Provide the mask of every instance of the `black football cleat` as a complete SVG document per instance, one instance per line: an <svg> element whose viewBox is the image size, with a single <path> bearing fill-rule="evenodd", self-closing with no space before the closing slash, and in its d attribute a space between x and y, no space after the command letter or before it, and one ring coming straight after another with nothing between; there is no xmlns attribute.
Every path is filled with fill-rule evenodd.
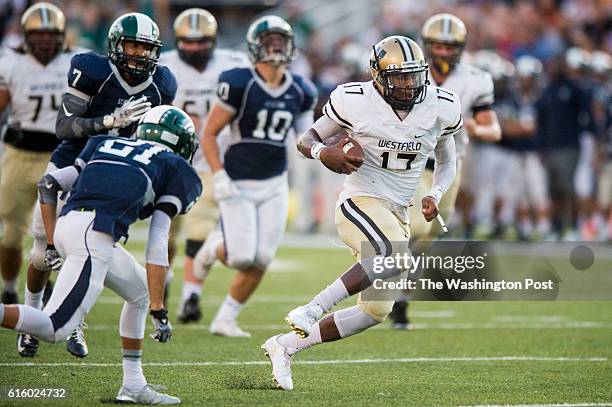
<svg viewBox="0 0 612 407"><path fill-rule="evenodd" d="M407 314L408 308L408 302L404 301L396 301L389 316L389 317L392 322L392 328L400 330L407 330L411 329L410 321Z"/></svg>
<svg viewBox="0 0 612 407"><path fill-rule="evenodd" d="M193 293L183 305L181 312L178 317L178 321L182 323L196 322L200 320L202 316L201 310L199 304L200 298L197 294Z"/></svg>
<svg viewBox="0 0 612 407"><path fill-rule="evenodd" d="M38 339L31 335L22 333L19 333L17 337L17 348L18 352L21 357L34 357L37 352L39 347L39 343Z"/></svg>

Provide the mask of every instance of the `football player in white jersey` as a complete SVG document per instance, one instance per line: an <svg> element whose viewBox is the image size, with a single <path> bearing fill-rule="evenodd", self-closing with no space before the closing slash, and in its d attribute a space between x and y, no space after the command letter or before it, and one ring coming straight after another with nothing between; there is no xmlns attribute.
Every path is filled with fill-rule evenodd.
<svg viewBox="0 0 612 407"><path fill-rule="evenodd" d="M196 134L200 134L215 97L220 73L236 67L245 67L250 65L246 54L216 47L217 35L217 22L214 16L206 10L198 8L191 8L180 13L174 21L174 30L176 41L176 50L161 53L160 62L170 68L177 78L178 88L173 104L189 114L196 126ZM184 266L184 276L181 305L178 320L185 323L199 321L201 316L199 303L203 282L202 276L195 276L193 272L193 259L208 235L216 227L219 216L219 209L211 194L206 193L195 205L185 218L186 230L186 254ZM206 191L212 191L212 174L201 150L197 150L192 166L197 170ZM175 242L183 220L182 216L174 219L171 230L170 261L176 251ZM222 155L229 141L226 127L217 140Z"/></svg>
<svg viewBox="0 0 612 407"><path fill-rule="evenodd" d="M461 101L462 113L465 120L464 128L456 133L455 140L457 155L457 176L440 204L440 213L443 219L449 220L454 212L456 198L461 183L463 159L470 139L492 142L498 141L501 137L501 128L495 112L492 108L494 100L494 88L491 75L475 67L459 62L467 39L467 31L463 22L454 15L443 13L432 16L424 23L421 33L425 54L431 68L430 80L433 85L440 86L455 92ZM414 221L411 225L413 241L418 240L431 241L441 234L442 230L438 222L427 223L417 216L419 210L413 207L410 211ZM409 328L409 322L406 316L407 297L397 302L391 317L394 328L403 329ZM434 159L430 157L415 197L417 201L427 193L433 175Z"/></svg>
<svg viewBox="0 0 612 407"><path fill-rule="evenodd" d="M52 152L59 143L55 133L55 121L62 96L67 86L65 78L74 52L65 48L64 35L65 19L61 10L50 3L38 3L25 11L21 20L24 43L18 50L6 49L0 59L0 112L8 109L8 126L4 141L5 153L3 158L0 182L0 218L4 226L4 234L0 247L0 267L4 284L2 303L9 304L18 302L17 287L18 274L22 263L22 246L32 218L32 213L37 195L36 182L44 172Z"/></svg>
<svg viewBox="0 0 612 407"><path fill-rule="evenodd" d="M273 336L262 345L272 364L273 376L279 388L292 390L291 359L294 354L314 345L346 338L381 323L392 309L393 301L368 301L361 293L376 280L399 275L403 269L400 264L377 271L375 264L383 257L406 251L410 234L408 212L409 203L414 196L430 153L434 152L436 160L433 181L427 194L420 202L421 211L418 215L430 222L438 215L438 203L453 181L456 170L454 134L462 127L460 100L454 92L428 85L427 78L428 67L423 52L413 40L400 36L390 36L375 45L369 61L373 81L347 83L336 88L324 108L324 115L298 140L298 148L306 157L320 160L327 167L337 172L349 174L337 204L335 221L339 235L357 256L358 261L305 305L292 310L285 318L295 332ZM342 149L351 139L343 138L331 147L321 142L344 129L364 148L363 160L345 154ZM358 293L357 305L322 317L341 301ZM364 249L376 254L372 258Z"/></svg>

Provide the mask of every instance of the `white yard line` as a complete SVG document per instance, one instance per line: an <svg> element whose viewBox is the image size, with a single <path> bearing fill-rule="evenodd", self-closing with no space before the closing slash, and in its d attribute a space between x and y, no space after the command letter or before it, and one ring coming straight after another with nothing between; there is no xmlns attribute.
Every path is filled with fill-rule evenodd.
<svg viewBox="0 0 612 407"><path fill-rule="evenodd" d="M608 322L586 321L563 321L565 322L541 323L416 323L411 325L413 330L464 330L521 329L612 329L612 323ZM242 327L248 330L277 330L284 331L288 329L287 324L243 324ZM208 330L209 326L205 324L189 324L187 325L174 325L175 329L179 330L188 330L193 331ZM93 323L89 325L88 330L95 331L114 330L118 330L118 325L110 324L97 324ZM385 323L372 328L373 329L390 329Z"/></svg>
<svg viewBox="0 0 612 407"><path fill-rule="evenodd" d="M494 357L429 357L407 358L363 359L356 359L308 360L296 361L292 364L307 365L330 365L353 364L401 363L461 362L574 362L584 362L588 363L597 362L605 362L609 359L605 357L591 357L587 358L577 357L549 357L527 356L496 356ZM221 361L217 362L153 362L143 363L143 366L231 366L256 365L269 365L269 361ZM27 366L52 367L70 366L91 367L121 367L122 363L91 363L65 362L49 363L19 362L17 363L0 363L0 366L6 367Z"/></svg>

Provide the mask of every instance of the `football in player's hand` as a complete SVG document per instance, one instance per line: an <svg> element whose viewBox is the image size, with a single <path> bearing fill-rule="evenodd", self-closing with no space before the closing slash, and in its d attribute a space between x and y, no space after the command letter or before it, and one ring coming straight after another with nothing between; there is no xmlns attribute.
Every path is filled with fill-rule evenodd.
<svg viewBox="0 0 612 407"><path fill-rule="evenodd" d="M337 136L333 136L325 139L323 142L326 146L332 146L341 149L345 155L352 158L357 157L363 159L364 157L364 151L362 147L355 139L350 137L346 135L339 135ZM353 164L358 167L361 167L362 162L354 162Z"/></svg>

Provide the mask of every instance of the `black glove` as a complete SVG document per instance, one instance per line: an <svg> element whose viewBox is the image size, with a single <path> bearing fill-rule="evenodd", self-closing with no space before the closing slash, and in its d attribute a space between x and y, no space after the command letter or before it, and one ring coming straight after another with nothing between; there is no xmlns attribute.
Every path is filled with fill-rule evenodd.
<svg viewBox="0 0 612 407"><path fill-rule="evenodd" d="M168 319L167 310L163 309L159 310L151 310L150 312L152 323L154 328L154 332L149 336L153 339L159 342L167 342L171 339L172 333L172 328L171 324Z"/></svg>
<svg viewBox="0 0 612 407"><path fill-rule="evenodd" d="M54 272L58 272L61 268L63 264L63 258L59 254L53 244L48 244L46 248L44 260L45 263L50 270Z"/></svg>

